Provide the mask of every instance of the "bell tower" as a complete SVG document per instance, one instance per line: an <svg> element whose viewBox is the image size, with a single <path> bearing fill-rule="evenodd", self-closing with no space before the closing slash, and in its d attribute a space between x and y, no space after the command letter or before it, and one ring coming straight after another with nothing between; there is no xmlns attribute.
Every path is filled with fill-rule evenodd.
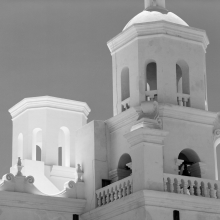
<svg viewBox="0 0 220 220"><path fill-rule="evenodd" d="M195 108L203 110L208 110L206 84L206 61L205 63L206 49L209 41L205 31L191 27L179 17L165 8L165 0L145 0L145 10L140 13L130 20L121 33L108 42L108 46L112 55L113 79L113 102L114 116L132 107L139 106L142 102L155 100L159 103L165 103L169 104Z"/></svg>

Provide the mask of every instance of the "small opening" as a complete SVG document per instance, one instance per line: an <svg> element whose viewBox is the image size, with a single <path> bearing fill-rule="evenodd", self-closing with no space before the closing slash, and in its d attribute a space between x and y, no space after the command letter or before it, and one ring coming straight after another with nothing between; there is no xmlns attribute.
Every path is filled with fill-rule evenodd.
<svg viewBox="0 0 220 220"><path fill-rule="evenodd" d="M36 161L41 161L41 149L37 144L36 147Z"/></svg>
<svg viewBox="0 0 220 220"><path fill-rule="evenodd" d="M73 214L73 220L79 220L79 216L75 214Z"/></svg>
<svg viewBox="0 0 220 220"><path fill-rule="evenodd" d="M62 147L58 147L58 166L62 166Z"/></svg>
<svg viewBox="0 0 220 220"><path fill-rule="evenodd" d="M173 213L173 220L180 220L179 210L178 212L178 210L174 210Z"/></svg>
<svg viewBox="0 0 220 220"><path fill-rule="evenodd" d="M149 91L153 90L157 90L157 66L155 62L152 62L148 64L146 70L146 90Z"/></svg>
<svg viewBox="0 0 220 220"><path fill-rule="evenodd" d="M111 180L106 179L102 179L102 187L103 187L107 186L111 184Z"/></svg>
<svg viewBox="0 0 220 220"><path fill-rule="evenodd" d="M128 68L124 68L121 73L121 101L123 101L128 98L130 97L129 79L129 70Z"/></svg>
<svg viewBox="0 0 220 220"><path fill-rule="evenodd" d="M185 149L181 151L178 157L178 159L182 160L183 161L181 165L179 167L179 175L186 176L200 177L201 179L201 172L199 164L200 160L196 152L191 149Z"/></svg>

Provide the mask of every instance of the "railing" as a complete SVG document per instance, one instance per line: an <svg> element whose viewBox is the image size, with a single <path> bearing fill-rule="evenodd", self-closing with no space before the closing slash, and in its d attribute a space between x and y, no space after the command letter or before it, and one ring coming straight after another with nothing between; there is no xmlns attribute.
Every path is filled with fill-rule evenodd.
<svg viewBox="0 0 220 220"><path fill-rule="evenodd" d="M187 94L177 93L177 102L179 106L185 106L185 107L189 106L189 103L190 95Z"/></svg>
<svg viewBox="0 0 220 220"><path fill-rule="evenodd" d="M186 176L182 176L164 173L164 191L167 192L180 194L184 194L194 196L206 197L211 198L220 199L220 182L218 181L205 179L193 177Z"/></svg>
<svg viewBox="0 0 220 220"><path fill-rule="evenodd" d="M122 111L124 111L130 108L130 97L126 99L121 102L122 107Z"/></svg>
<svg viewBox="0 0 220 220"><path fill-rule="evenodd" d="M105 187L98 190L96 190L96 194L97 202L98 207L99 207L112 202L128 195L132 194L133 190L132 183L132 177L130 176L128 177L123 179L119 181L113 183Z"/></svg>
<svg viewBox="0 0 220 220"><path fill-rule="evenodd" d="M146 101L157 101L157 90L153 90L149 91L145 91L146 99Z"/></svg>

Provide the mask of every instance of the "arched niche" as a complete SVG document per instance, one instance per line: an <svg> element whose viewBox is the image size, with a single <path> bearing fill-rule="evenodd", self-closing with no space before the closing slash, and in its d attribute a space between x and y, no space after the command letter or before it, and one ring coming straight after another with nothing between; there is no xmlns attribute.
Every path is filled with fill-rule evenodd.
<svg viewBox="0 0 220 220"><path fill-rule="evenodd" d="M200 160L199 156L197 154L194 150L188 148L181 151L178 156L178 159L183 161L181 165L179 167L179 174L181 175L188 176L201 177L201 172L199 164Z"/></svg>
<svg viewBox="0 0 220 220"><path fill-rule="evenodd" d="M130 97L130 84L129 75L129 71L128 67L126 67L122 69L121 76L121 101L123 101L128 98Z"/></svg>
<svg viewBox="0 0 220 220"><path fill-rule="evenodd" d="M183 60L179 60L176 64L176 81L177 93L190 94L190 90L189 75L189 67L187 63Z"/></svg>
<svg viewBox="0 0 220 220"><path fill-rule="evenodd" d="M43 148L42 143L42 129L40 128L35 128L32 133L32 160L36 160L41 161L42 159L42 146Z"/></svg>
<svg viewBox="0 0 220 220"><path fill-rule="evenodd" d="M23 135L21 132L18 136L18 143L17 147L18 145L17 150L17 157L21 157L19 158L23 159Z"/></svg>
<svg viewBox="0 0 220 220"><path fill-rule="evenodd" d="M118 180L125 178L131 175L132 171L131 169L131 165L132 161L130 155L126 153L122 155L119 160L118 165Z"/></svg>
<svg viewBox="0 0 220 220"><path fill-rule="evenodd" d="M149 62L146 66L146 89L144 90L148 91L157 90L157 66L156 62L152 61L153 62Z"/></svg>
<svg viewBox="0 0 220 220"><path fill-rule="evenodd" d="M59 133L58 154L58 165L63 166L70 167L70 132L68 128L64 126L60 128Z"/></svg>

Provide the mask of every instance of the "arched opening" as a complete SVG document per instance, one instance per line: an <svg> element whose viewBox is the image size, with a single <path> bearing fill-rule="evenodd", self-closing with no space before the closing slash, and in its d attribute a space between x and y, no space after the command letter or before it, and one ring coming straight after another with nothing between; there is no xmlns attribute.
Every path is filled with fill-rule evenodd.
<svg viewBox="0 0 220 220"><path fill-rule="evenodd" d="M151 62L147 64L146 69L146 80L145 89L146 101L150 101L157 100L157 64L155 62Z"/></svg>
<svg viewBox="0 0 220 220"><path fill-rule="evenodd" d="M126 153L122 155L119 160L118 165L118 180L125 178L131 175L132 171L132 162L131 158L129 154Z"/></svg>
<svg viewBox="0 0 220 220"><path fill-rule="evenodd" d="M36 161L41 161L41 150L40 146L36 145Z"/></svg>
<svg viewBox="0 0 220 220"><path fill-rule="evenodd" d="M63 166L70 167L70 133L68 128L63 126L63 127L60 128L59 135L58 152L58 165Z"/></svg>
<svg viewBox="0 0 220 220"><path fill-rule="evenodd" d="M19 158L23 159L23 135L21 132L18 136L18 144L17 153L17 157L21 157Z"/></svg>
<svg viewBox="0 0 220 220"><path fill-rule="evenodd" d="M195 151L191 149L185 149L181 151L178 157L179 160L182 160L182 164L179 167L179 175L187 176L200 177L201 177L201 172L199 164L200 160L200 159Z"/></svg>
<svg viewBox="0 0 220 220"><path fill-rule="evenodd" d="M123 69L121 73L121 107L122 112L130 108L130 89L129 74L129 70L127 67Z"/></svg>
<svg viewBox="0 0 220 220"><path fill-rule="evenodd" d="M121 73L121 101L123 101L128 98L130 97L130 90L129 86L130 88L129 81L129 69L126 67L125 69L124 67Z"/></svg>
<svg viewBox="0 0 220 220"><path fill-rule="evenodd" d="M152 63L147 64L146 71L146 91L158 90L157 89L157 64L154 62L150 62Z"/></svg>
<svg viewBox="0 0 220 220"><path fill-rule="evenodd" d="M58 166L62 166L62 147L58 147Z"/></svg>
<svg viewBox="0 0 220 220"><path fill-rule="evenodd" d="M177 92L185 94L190 94L190 90L189 75L189 67L187 63L185 61L181 60L182 61L178 61L176 65L176 71L177 87Z"/></svg>
<svg viewBox="0 0 220 220"><path fill-rule="evenodd" d="M42 159L42 146L43 148L42 143L42 129L40 128L36 128L33 130L32 137L32 160L34 160L41 161Z"/></svg>

